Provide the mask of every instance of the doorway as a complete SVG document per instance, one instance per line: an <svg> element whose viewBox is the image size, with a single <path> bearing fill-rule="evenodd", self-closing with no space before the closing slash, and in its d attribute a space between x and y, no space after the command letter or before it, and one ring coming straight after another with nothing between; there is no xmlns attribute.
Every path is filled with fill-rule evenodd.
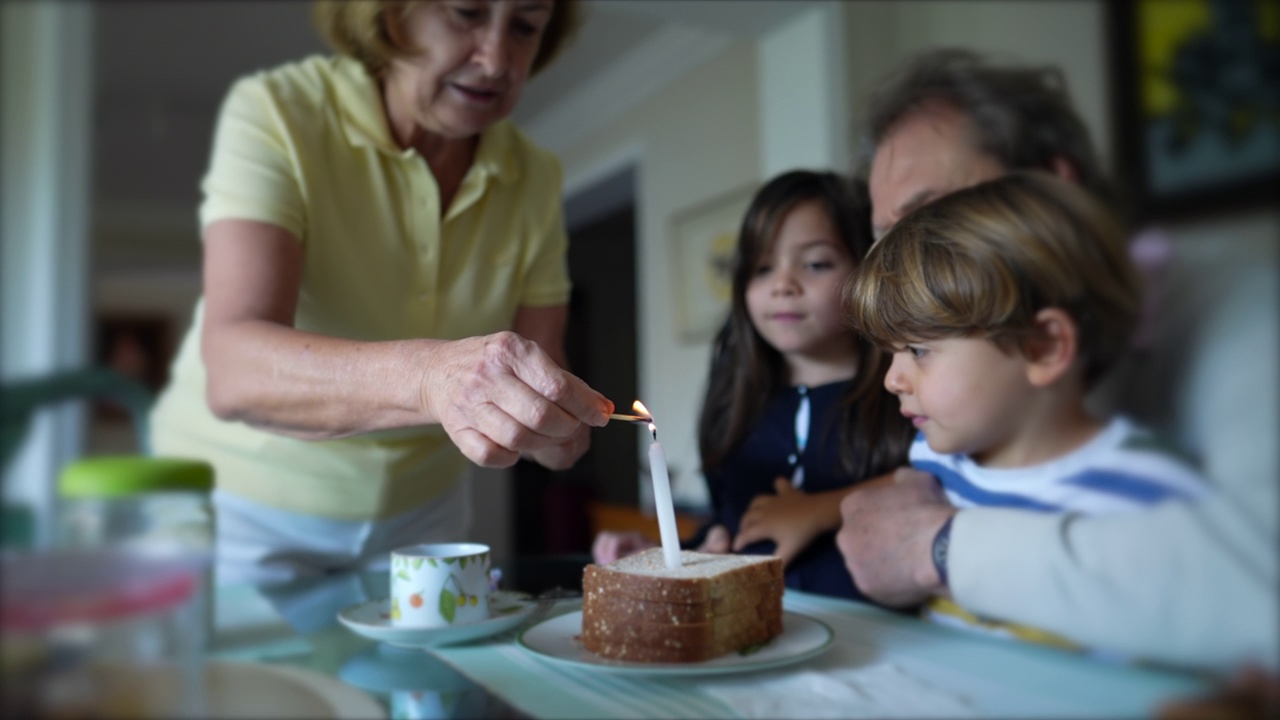
<svg viewBox="0 0 1280 720"><path fill-rule="evenodd" d="M566 225L570 239L569 269L573 284L565 349L571 371L614 402L624 413L638 394L637 368L635 170L627 167L566 201ZM572 469L552 472L532 462L519 461L514 472L516 567L516 587L532 593L554 586L580 588L582 567L588 561L592 537L587 505L592 502L638 505L639 437L634 426L615 424L592 430L591 448Z"/></svg>

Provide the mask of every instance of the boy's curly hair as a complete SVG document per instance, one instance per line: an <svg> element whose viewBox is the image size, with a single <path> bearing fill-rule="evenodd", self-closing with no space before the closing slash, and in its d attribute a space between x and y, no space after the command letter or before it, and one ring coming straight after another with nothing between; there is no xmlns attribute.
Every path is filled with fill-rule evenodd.
<svg viewBox="0 0 1280 720"><path fill-rule="evenodd" d="M1078 353L1087 387L1097 381L1126 350L1140 313L1140 278L1128 254L1125 233L1105 207L1082 188L1048 173L1026 170L952 193L911 213L873 246L846 289L846 305L853 325L875 344L895 351L907 343L950 337L985 337L1007 351L1021 350L1034 331L1036 313L1051 306L1065 311L1078 324Z"/></svg>

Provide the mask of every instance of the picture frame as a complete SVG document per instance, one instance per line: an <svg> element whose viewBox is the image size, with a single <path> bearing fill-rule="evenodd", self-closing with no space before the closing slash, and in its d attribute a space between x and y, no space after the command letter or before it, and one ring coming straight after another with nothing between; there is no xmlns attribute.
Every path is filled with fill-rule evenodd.
<svg viewBox="0 0 1280 720"><path fill-rule="evenodd" d="M1108 3L1113 105L1115 109L1117 165L1138 221L1180 219L1274 203L1280 192L1280 96L1273 90L1280 85L1280 77L1269 77L1280 65L1280 41L1265 36L1258 21L1266 0L1116 0Z"/></svg>
<svg viewBox="0 0 1280 720"><path fill-rule="evenodd" d="M140 382L155 396L163 389L168 380L169 366L173 356L173 343L169 318L159 314L113 314L98 315L94 322L94 356L97 366L107 368ZM93 414L96 419L121 422L129 417L124 409L108 402L96 402L93 407Z"/></svg>
<svg viewBox="0 0 1280 720"><path fill-rule="evenodd" d="M733 258L740 226L757 186L753 184L738 187L676 213L671 222L669 253L675 286L674 301L676 331L678 339L688 344L704 342L712 338L727 316L731 303Z"/></svg>

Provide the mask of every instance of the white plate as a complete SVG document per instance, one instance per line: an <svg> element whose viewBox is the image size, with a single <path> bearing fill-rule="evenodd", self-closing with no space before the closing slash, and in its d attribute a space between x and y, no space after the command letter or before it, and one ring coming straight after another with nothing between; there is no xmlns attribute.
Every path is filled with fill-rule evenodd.
<svg viewBox="0 0 1280 720"><path fill-rule="evenodd" d="M497 591L490 595L490 619L456 626L424 628L392 626L390 620L390 600L386 598L365 602L342 610L338 615L339 621L358 634L371 639L402 647L424 648L465 642L487 637L516 627L536 606L536 601L524 593Z"/></svg>
<svg viewBox="0 0 1280 720"><path fill-rule="evenodd" d="M831 645L834 635L829 626L819 620L793 612L784 611L782 633L763 647L749 654L731 653L699 663L639 663L609 659L585 650L581 642L582 613L578 611L549 619L522 632L518 639L519 645L536 656L551 662L614 672L643 675L697 675L731 673L766 669L798 662L818 655Z"/></svg>

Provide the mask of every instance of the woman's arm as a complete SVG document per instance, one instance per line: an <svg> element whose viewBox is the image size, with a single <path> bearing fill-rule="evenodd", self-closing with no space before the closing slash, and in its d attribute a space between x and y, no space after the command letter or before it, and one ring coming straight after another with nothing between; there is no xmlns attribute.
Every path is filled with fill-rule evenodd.
<svg viewBox="0 0 1280 720"><path fill-rule="evenodd" d="M295 236L279 226L247 220L221 220L208 225L205 240L203 358L208 371L207 397L213 412L220 417L307 439L333 438L388 428L440 423L466 455L480 465L505 466L514 463L520 452L535 452L562 444L584 424L603 426L612 403L563 370L536 343L509 332L455 341L424 339L378 342L361 342L303 332L292 327L303 263L303 246Z"/></svg>

